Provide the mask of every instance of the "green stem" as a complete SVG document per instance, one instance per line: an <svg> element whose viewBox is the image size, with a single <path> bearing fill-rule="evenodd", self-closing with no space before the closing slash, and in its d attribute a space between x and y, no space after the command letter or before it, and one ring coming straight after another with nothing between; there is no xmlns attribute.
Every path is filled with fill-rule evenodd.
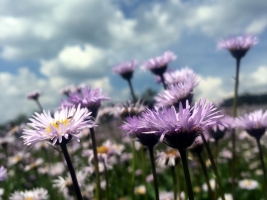
<svg viewBox="0 0 267 200"><path fill-rule="evenodd" d="M99 165L97 150L97 146L95 137L94 128L90 128L91 137L92 143L93 152L94 156L94 164L96 177L96 181L97 191L96 189L97 195L97 199L100 200L102 199L101 195L100 178L99 167L98 163Z"/></svg>
<svg viewBox="0 0 267 200"><path fill-rule="evenodd" d="M135 140L132 140L132 180L131 178L132 186L131 184L132 188L131 192L132 194L132 200L136 199L135 198L134 189L135 191L135 165L136 157L135 144Z"/></svg>
<svg viewBox="0 0 267 200"><path fill-rule="evenodd" d="M180 154L181 159L183 167L185 179L187 188L187 192L189 200L194 200L194 196L192 187L190 175L188 167L186 151L186 149L185 149L181 148L183 149L178 149L178 150Z"/></svg>
<svg viewBox="0 0 267 200"><path fill-rule="evenodd" d="M263 190L265 190L265 199L267 200L267 181L266 170L264 161L263 154L260 142L260 140L258 137L256 140L259 151L260 158L263 171L264 178L263 187L264 185Z"/></svg>
<svg viewBox="0 0 267 200"><path fill-rule="evenodd" d="M66 144L61 143L60 146L62 150L64 156L70 173L72 179L73 185L77 199L79 200L83 200L79 186L75 172L69 155Z"/></svg>
<svg viewBox="0 0 267 200"><path fill-rule="evenodd" d="M180 163L181 162L177 163L176 167L175 165L176 175L177 186L178 200L180 200L181 187L180 189L181 185L180 187Z"/></svg>
<svg viewBox="0 0 267 200"><path fill-rule="evenodd" d="M157 177L155 163L154 155L153 151L153 147L148 147L150 158L152 171L154 183L155 197L156 200L159 200L159 195L158 186Z"/></svg>
<svg viewBox="0 0 267 200"><path fill-rule="evenodd" d="M235 178L236 158L236 138L235 134L236 130L234 129L233 129L231 138L232 142L232 170L231 174L232 182L232 194L234 200L235 198ZM236 58L236 68L235 83L234 92L233 109L233 117L235 118L237 115L237 108L238 92L239 78L239 74L240 64L241 58Z"/></svg>
<svg viewBox="0 0 267 200"><path fill-rule="evenodd" d="M177 198L177 184L175 170L175 166L172 166L170 167L173 180L173 190L174 200L178 199Z"/></svg>
<svg viewBox="0 0 267 200"><path fill-rule="evenodd" d="M213 198L212 190L210 184L208 175L205 163L204 162L200 151L199 153L198 151L197 155L203 171L207 186L208 186L208 190L209 198L211 200L216 198Z"/></svg>
<svg viewBox="0 0 267 200"><path fill-rule="evenodd" d="M136 97L134 93L133 87L131 81L131 79L127 79L127 81L129 85L131 93L133 100L134 103L136 103Z"/></svg>
<svg viewBox="0 0 267 200"><path fill-rule="evenodd" d="M211 164L212 167L215 174L215 177L220 190L221 195L222 199L223 200L225 200L223 189L220 177L215 163L213 157L209 146L202 132L201 135L201 136L204 143L204 145L207 151Z"/></svg>
<svg viewBox="0 0 267 200"><path fill-rule="evenodd" d="M38 99L35 100L39 108L40 112L44 111L43 110L43 109Z"/></svg>

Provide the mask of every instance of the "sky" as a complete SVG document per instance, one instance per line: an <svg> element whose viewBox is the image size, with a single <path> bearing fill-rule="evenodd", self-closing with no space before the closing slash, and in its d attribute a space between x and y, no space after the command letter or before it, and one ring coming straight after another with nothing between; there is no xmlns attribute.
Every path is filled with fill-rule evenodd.
<svg viewBox="0 0 267 200"><path fill-rule="evenodd" d="M85 84L95 88L100 88L111 97L113 102L119 102L130 97L127 82L112 72L112 67L122 62L136 59L140 66L142 62L152 57L158 56L169 49L177 55L177 59L169 64L168 68L179 69L187 66L193 69L198 76L200 83L195 90L195 99L205 98L211 101L217 101L233 95L235 67L235 61L227 50L217 50L216 46L221 38L226 38L231 35L255 34L259 39L259 44L251 48L241 62L240 79L240 93L258 93L267 92L267 51L267 1L261 0L187 0L168 0L164 1L140 0L67 0L58 1L50 0L37 1L31 0L19 0L15 3L9 0L0 0L0 110L1 114L0 123L13 119L19 114L25 114L29 115L38 108L35 103L27 99L25 95L34 90L39 89L42 93L40 101L44 109L55 109L63 97L60 91L64 86ZM148 71L141 70L139 66L134 73L133 84L135 91L139 96L146 88L152 88L158 91L162 90L162 86L155 83L155 77Z"/></svg>

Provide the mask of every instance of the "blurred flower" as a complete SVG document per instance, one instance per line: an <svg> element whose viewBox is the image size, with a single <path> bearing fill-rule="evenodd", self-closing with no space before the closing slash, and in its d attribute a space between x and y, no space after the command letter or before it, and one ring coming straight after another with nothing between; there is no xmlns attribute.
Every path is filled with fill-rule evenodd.
<svg viewBox="0 0 267 200"><path fill-rule="evenodd" d="M89 87L83 87L80 92L76 92L69 94L69 96L67 100L64 99L61 103L61 107L74 107L72 106L78 107L79 104L81 107L82 108L86 108L92 112L92 116L95 117L96 117L98 109L99 109L102 100L107 100L111 99L104 94L103 95L101 89L92 89Z"/></svg>
<svg viewBox="0 0 267 200"><path fill-rule="evenodd" d="M237 118L236 121L236 127L242 129L246 130L247 133L251 136L257 139L259 139L262 137L266 130L267 124L267 111L263 112L262 110L258 110L251 113L247 114L246 114L242 117Z"/></svg>
<svg viewBox="0 0 267 200"><path fill-rule="evenodd" d="M138 61L134 60L130 62L125 62L117 65L114 67L113 68L113 72L114 72L122 76L122 78L127 79L125 80L130 79L131 79L135 68L136 68L137 64L137 62Z"/></svg>
<svg viewBox="0 0 267 200"><path fill-rule="evenodd" d="M67 96L69 96L69 94L74 92L75 90L75 89L74 85L71 85L67 86L62 89L61 88L61 93Z"/></svg>
<svg viewBox="0 0 267 200"><path fill-rule="evenodd" d="M27 96L28 99L37 100L41 94L42 93L38 90L35 90L35 91L28 93Z"/></svg>
<svg viewBox="0 0 267 200"><path fill-rule="evenodd" d="M62 110L55 112L54 117L51 116L50 112L46 113L45 110L42 114L36 113L34 117L29 119L32 123L28 123L28 127L26 127L23 131L22 137L24 141L24 144L29 145L34 144L40 141L45 140L52 141L52 144L60 143L63 141L67 142L69 140L73 137L77 137L75 135L79 134L82 129L87 128L91 128L96 126L92 120L91 113L85 108L80 108L80 104L77 109L73 107L71 108L62 108Z"/></svg>
<svg viewBox="0 0 267 200"><path fill-rule="evenodd" d="M135 116L139 116L146 108L140 100L140 99L135 103L130 102L132 101L125 102L127 103L118 104L115 111L113 111L113 113L115 116L119 116L123 119L125 119L127 117L137 115Z"/></svg>
<svg viewBox="0 0 267 200"><path fill-rule="evenodd" d="M157 162L161 165L173 166L177 165L180 159L180 155L178 151L175 149L168 149L168 150L160 152L157 153L157 158L156 162Z"/></svg>
<svg viewBox="0 0 267 200"><path fill-rule="evenodd" d="M238 58L239 59L243 57L250 48L258 43L258 39L256 36L250 35L245 35L241 36L234 36L230 37L227 39L223 39L218 43L217 48L220 49L228 49L234 58Z"/></svg>
<svg viewBox="0 0 267 200"><path fill-rule="evenodd" d="M48 191L46 189L42 188L35 188L37 189L21 191L15 191L14 194L13 192L9 198L9 200L45 200L49 199Z"/></svg>
<svg viewBox="0 0 267 200"><path fill-rule="evenodd" d="M257 181L248 179L245 179L240 181L239 180L238 184L241 189L245 189L250 190L256 189L258 186L259 185Z"/></svg>
<svg viewBox="0 0 267 200"><path fill-rule="evenodd" d="M15 165L25 159L29 158L30 156L30 154L28 153L26 153L22 151L18 152L15 154L17 155L11 156L8 158L8 166L12 166Z"/></svg>
<svg viewBox="0 0 267 200"><path fill-rule="evenodd" d="M167 64L171 61L175 60L177 56L172 52L171 51L167 51L163 53L163 55L154 58L148 59L150 60L145 61L141 67L141 68L149 70L156 75L161 75L165 72L167 68Z"/></svg>
<svg viewBox="0 0 267 200"><path fill-rule="evenodd" d="M216 185L215 179L211 179L210 181L209 179L209 183L212 190L214 190ZM206 183L205 182L202 186L202 189L207 192L208 191L208 187Z"/></svg>
<svg viewBox="0 0 267 200"><path fill-rule="evenodd" d="M26 165L24 169L25 173L26 172L30 170L38 167L42 164L43 164L44 160L41 158L37 158L39 159L33 160L35 161L30 164L31 165Z"/></svg>
<svg viewBox="0 0 267 200"><path fill-rule="evenodd" d="M0 181L3 181L7 179L7 172L6 167L5 169L2 165L0 168Z"/></svg>
<svg viewBox="0 0 267 200"><path fill-rule="evenodd" d="M135 193L135 194L140 195L144 195L146 193L146 189L144 185L140 185L142 186L135 187L135 191L134 189Z"/></svg>
<svg viewBox="0 0 267 200"><path fill-rule="evenodd" d="M232 194L224 194L225 200L233 200ZM222 200L221 196L220 198L219 196L218 200Z"/></svg>

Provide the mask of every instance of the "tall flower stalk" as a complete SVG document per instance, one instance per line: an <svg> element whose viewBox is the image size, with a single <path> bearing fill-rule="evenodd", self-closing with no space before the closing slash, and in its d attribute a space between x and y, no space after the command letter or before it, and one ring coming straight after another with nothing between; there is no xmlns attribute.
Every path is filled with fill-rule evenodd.
<svg viewBox="0 0 267 200"><path fill-rule="evenodd" d="M236 64L235 83L234 90L233 111L233 117L235 118L237 115L237 104L238 96L239 76L240 64L241 60L246 54L249 49L253 46L258 43L258 38L252 35L242 35L244 36L231 37L227 39L223 40L221 40L218 44L218 49L227 49L236 60ZM233 129L231 138L232 142L232 195L234 199L235 197L235 179L236 173L235 175L236 161L236 131L237 130Z"/></svg>
<svg viewBox="0 0 267 200"><path fill-rule="evenodd" d="M27 98L35 101L38 107L40 112L44 111L43 110L43 109L40 103L39 98L41 94L42 93L38 90L32 92L28 94L27 93Z"/></svg>

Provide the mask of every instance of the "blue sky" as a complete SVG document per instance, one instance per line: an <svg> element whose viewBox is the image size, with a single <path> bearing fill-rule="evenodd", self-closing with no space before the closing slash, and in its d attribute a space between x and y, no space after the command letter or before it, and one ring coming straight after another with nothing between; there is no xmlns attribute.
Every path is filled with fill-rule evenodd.
<svg viewBox="0 0 267 200"><path fill-rule="evenodd" d="M42 90L40 101L45 109L55 109L63 96L59 93L63 87L71 84L78 85L84 83L96 87L101 87L115 102L130 97L126 82L111 71L112 67L118 63L135 59L141 64L144 60L160 55L167 50L172 50L177 56L177 60L169 64L170 68L179 69L186 66L190 67L198 74L200 83L195 92L196 98L206 98L211 101L218 101L223 98L231 96L233 92L233 76L235 72L235 61L226 50L217 51L216 46L219 40L230 35L241 35L245 33L256 34L259 38L259 44L253 47L242 61L240 81L240 92L258 93L267 91L267 62L266 58L267 42L267 1L259 0L235 0L229 1L211 0L193 0L189 1L177 0L158 1L124 0L80 0L74 1L70 0L60 1L49 0L39 1L24 0L15 4L8 0L1 0L0 5L0 100L1 123L11 119L20 113L29 114L38 107L33 102L26 100L26 94L36 89ZM133 85L138 95L149 87L161 90L161 86L155 84L154 77L148 72L138 69L134 73Z"/></svg>

